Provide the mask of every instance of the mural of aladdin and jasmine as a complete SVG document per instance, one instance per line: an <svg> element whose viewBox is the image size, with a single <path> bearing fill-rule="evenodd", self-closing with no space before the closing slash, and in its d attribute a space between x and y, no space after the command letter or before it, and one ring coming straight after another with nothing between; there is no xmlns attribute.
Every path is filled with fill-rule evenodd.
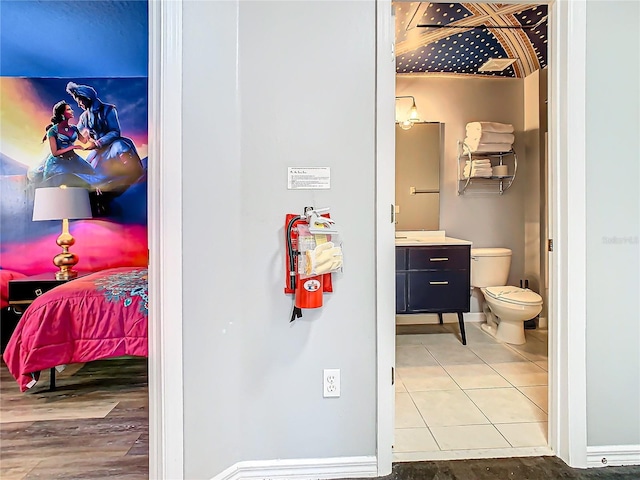
<svg viewBox="0 0 640 480"><path fill-rule="evenodd" d="M28 177L31 183L37 187L67 185L87 188L91 193L93 216L107 215L111 198L122 193L142 176L145 170L132 140L122 136L116 106L101 101L93 87L69 82L65 88L82 110L77 125L69 123L75 116L72 106L64 100L57 102L53 108L51 123L46 128L46 134L42 141L48 141L51 152L40 165L29 170ZM90 152L86 159L79 156L75 150L86 150Z"/></svg>
<svg viewBox="0 0 640 480"><path fill-rule="evenodd" d="M35 188L65 185L86 188L90 196L93 219L73 221L71 228L77 242L73 249L80 257L79 269L95 270L117 266L142 266L147 264L146 212L147 204L147 78L70 79L54 78L20 78L0 77L0 117L3 127L0 131L0 193L2 197L0 208L0 267L32 275L52 270L51 258L57 253L55 239L60 232L60 222L31 222Z"/></svg>

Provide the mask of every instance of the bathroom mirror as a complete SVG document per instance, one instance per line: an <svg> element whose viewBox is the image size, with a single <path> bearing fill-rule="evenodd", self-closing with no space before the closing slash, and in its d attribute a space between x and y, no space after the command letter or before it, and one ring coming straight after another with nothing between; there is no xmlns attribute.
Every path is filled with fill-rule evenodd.
<svg viewBox="0 0 640 480"><path fill-rule="evenodd" d="M404 130L400 125L396 125L396 188L395 192L396 216L396 230L439 230L439 181L444 124L431 122L416 122L409 130Z"/></svg>

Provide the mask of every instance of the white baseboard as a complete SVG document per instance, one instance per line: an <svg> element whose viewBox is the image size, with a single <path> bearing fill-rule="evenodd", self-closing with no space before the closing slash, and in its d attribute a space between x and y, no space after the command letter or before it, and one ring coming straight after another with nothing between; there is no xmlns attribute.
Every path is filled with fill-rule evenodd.
<svg viewBox="0 0 640 480"><path fill-rule="evenodd" d="M540 329L548 329L548 321L547 317L541 316L538 318L538 322L537 327Z"/></svg>
<svg viewBox="0 0 640 480"><path fill-rule="evenodd" d="M469 312L463 314L464 321L467 323L484 323L486 320L485 314L482 312Z"/></svg>
<svg viewBox="0 0 640 480"><path fill-rule="evenodd" d="M299 459L252 461L239 462L212 478L212 480L318 480L345 478L370 477L377 477L377 460L375 456L362 456L358 457L345 457L314 459Z"/></svg>
<svg viewBox="0 0 640 480"><path fill-rule="evenodd" d="M439 324L439 320L437 314L396 314L396 325L416 325ZM485 316L483 312L469 312L463 314L464 321L467 323L481 323L485 322ZM443 316L443 323L448 324L458 324L458 318L456 313L445 313Z"/></svg>
<svg viewBox="0 0 640 480"><path fill-rule="evenodd" d="M640 465L640 445L622 445L620 446L609 446L587 447L587 467L593 467L615 466L632 465Z"/></svg>

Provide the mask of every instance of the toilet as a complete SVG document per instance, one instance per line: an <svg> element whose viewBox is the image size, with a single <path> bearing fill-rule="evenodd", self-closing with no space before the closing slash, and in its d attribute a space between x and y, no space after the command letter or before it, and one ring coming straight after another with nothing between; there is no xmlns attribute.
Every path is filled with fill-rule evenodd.
<svg viewBox="0 0 640 480"><path fill-rule="evenodd" d="M482 329L500 341L518 345L525 343L524 322L534 318L541 312L543 301L541 296L530 290L506 285L511 262L512 250L505 248L471 248L471 286L480 289L485 301L483 309L487 322L480 325Z"/></svg>

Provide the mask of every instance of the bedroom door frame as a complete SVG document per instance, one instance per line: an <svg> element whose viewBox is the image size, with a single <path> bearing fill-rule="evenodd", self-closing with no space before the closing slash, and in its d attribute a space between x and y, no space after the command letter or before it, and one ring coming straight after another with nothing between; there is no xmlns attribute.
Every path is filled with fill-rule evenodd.
<svg viewBox="0 0 640 480"><path fill-rule="evenodd" d="M182 0L150 0L148 4L149 12L149 110L148 223L149 264L149 361L148 365L149 411L149 479L179 479L184 477L184 453L182 311L182 152L181 135L176 135L182 128Z"/></svg>
<svg viewBox="0 0 640 480"><path fill-rule="evenodd" d="M554 239L554 252L549 255L549 416L548 443L554 454L573 467L587 468L586 381L585 361L586 355L586 201L586 181L584 164L586 155L585 95L586 91L586 0L552 0L533 2L522 0L503 0L499 3L532 3L547 4L549 9L549 35L552 39L549 48L549 158L547 185L549 238ZM387 364L395 365L394 350L395 332L391 333L390 322L395 326L395 319L387 314L386 303L380 302L377 308L377 363L378 367L377 446L378 475L391 473L394 411L393 393L385 383L388 376ZM394 161L393 156L384 154L393 143L393 130L384 114L379 114L376 123L377 152L376 170L385 171L386 163ZM389 65L379 59L376 70L377 80L376 102L379 113L392 104L395 93L387 80ZM388 24L392 22L391 0L378 1L377 37L379 41L378 49L385 50ZM393 272L388 271L377 258L377 292L395 292ZM378 224L376 243L385 243L386 231ZM492 3L485 0L468 0L472 3Z"/></svg>

